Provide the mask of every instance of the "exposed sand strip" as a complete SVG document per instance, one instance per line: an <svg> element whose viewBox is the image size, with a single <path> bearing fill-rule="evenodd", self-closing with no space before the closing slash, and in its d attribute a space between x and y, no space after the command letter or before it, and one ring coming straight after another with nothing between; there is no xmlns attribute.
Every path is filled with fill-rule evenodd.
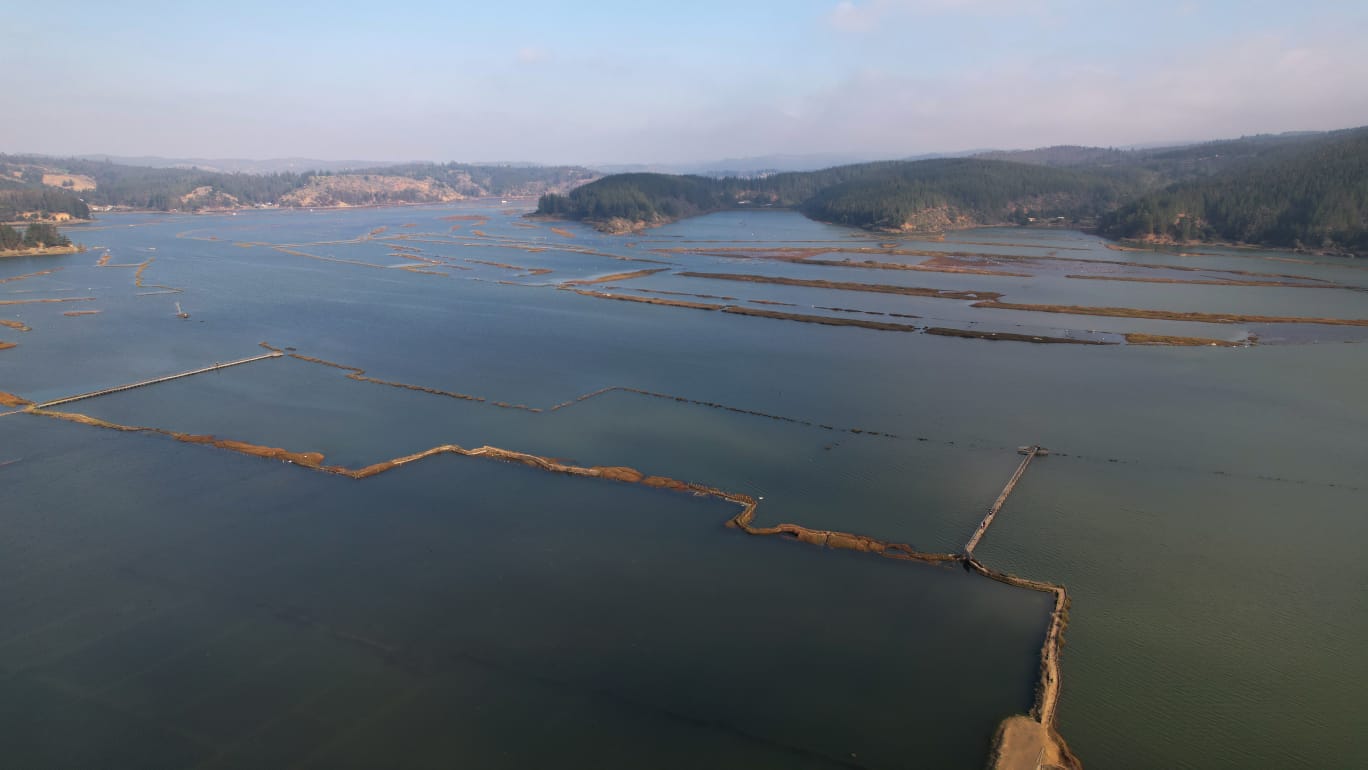
<svg viewBox="0 0 1368 770"><path fill-rule="evenodd" d="M1359 287L1345 286L1327 282L1297 282L1281 280L1258 281L1226 279L1185 279L1157 277L1102 275L1069 274L1064 277L1070 279L1165 284L1207 285L1214 286L1249 287L1309 288L1316 289L1340 289L1363 290Z"/></svg>
<svg viewBox="0 0 1368 770"><path fill-rule="evenodd" d="M68 297L66 298L48 298L17 300L0 300L0 306L20 305L50 303L76 302L89 301L95 301L96 297Z"/></svg>
<svg viewBox="0 0 1368 770"><path fill-rule="evenodd" d="M1171 311L1150 309L1115 307L1099 307L1001 302L994 299L974 303L971 307L980 308L1095 316L1134 318L1152 320L1167 320L1225 324L1245 323L1250 324L1274 324L1293 323L1340 326L1368 327L1368 319L1350 319L1311 317L1299 317Z"/></svg>
<svg viewBox="0 0 1368 770"><path fill-rule="evenodd" d="M684 271L675 274L684 277L758 283L815 288L878 293L959 300L995 300L1003 296L1000 292L988 291L969 291L848 282L842 282L749 274L711 273Z"/></svg>
<svg viewBox="0 0 1368 770"><path fill-rule="evenodd" d="M1241 341L1235 341L1210 338L1188 337L1165 335L1158 335L1139 333L1126 333L1125 338L1129 345L1194 346L1239 347L1246 347L1256 344L1255 338L1251 336Z"/></svg>
<svg viewBox="0 0 1368 770"><path fill-rule="evenodd" d="M17 407L30 406L32 402L15 394L0 391L0 406L13 407Z"/></svg>
<svg viewBox="0 0 1368 770"><path fill-rule="evenodd" d="M629 280L652 275L668 270L670 268L655 268L605 275L594 278L578 279L563 281L559 285L563 287L598 284Z"/></svg>
<svg viewBox="0 0 1368 770"><path fill-rule="evenodd" d="M0 284L19 281L53 274L59 272L65 268L62 267L55 268L6 278L0 278Z"/></svg>

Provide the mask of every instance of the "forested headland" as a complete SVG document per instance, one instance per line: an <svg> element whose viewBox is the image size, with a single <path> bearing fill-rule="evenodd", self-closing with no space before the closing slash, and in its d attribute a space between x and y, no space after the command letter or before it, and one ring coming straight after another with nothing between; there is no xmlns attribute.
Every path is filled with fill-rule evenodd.
<svg viewBox="0 0 1368 770"><path fill-rule="evenodd" d="M1169 242L1208 240L1368 254L1368 127L1328 133L1260 136L1180 147L1137 150L1078 147L988 153L973 157L859 164L811 172L784 173L754 178L683 176L638 173L609 176L566 193L542 196L537 214L586 221L608 231L627 231L713 211L759 207L788 207L819 220L882 231L932 232L964 227L1004 224L1059 224L1095 230L1111 238Z"/></svg>

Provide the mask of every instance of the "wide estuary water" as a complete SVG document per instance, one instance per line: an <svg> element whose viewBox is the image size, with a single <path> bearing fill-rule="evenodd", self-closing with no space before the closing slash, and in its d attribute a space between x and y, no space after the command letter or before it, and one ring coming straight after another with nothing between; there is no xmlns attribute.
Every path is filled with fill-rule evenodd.
<svg viewBox="0 0 1368 770"><path fill-rule="evenodd" d="M983 229L930 240L877 236L765 210L716 214L628 236L609 237L575 224L525 220L521 203L453 206L201 216L109 215L68 232L88 250L68 256L0 259L0 343L0 467L0 768L349 767L982 768L1001 720L1038 709L1042 691L1058 695L1053 724L1087 768L1367 767L1368 589L1368 264L1255 250L1124 251L1066 229ZM966 565L965 547L1031 445L1049 448L1029 464ZM1056 593L986 578L983 568L1067 588L1068 612L1056 614ZM1055 690L1042 685L1042 659L1056 626L1064 629ZM76 400L72 397L246 359L245 363Z"/></svg>

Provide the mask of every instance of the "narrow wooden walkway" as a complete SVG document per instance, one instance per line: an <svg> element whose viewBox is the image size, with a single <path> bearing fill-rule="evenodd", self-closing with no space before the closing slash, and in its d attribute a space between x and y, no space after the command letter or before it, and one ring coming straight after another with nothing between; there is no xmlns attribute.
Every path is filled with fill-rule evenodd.
<svg viewBox="0 0 1368 770"><path fill-rule="evenodd" d="M968 557L972 558L973 552L1004 505L1033 459L1042 449L1038 446L1030 446L1025 453L1025 457L1007 483L966 545L964 553Z"/></svg>
<svg viewBox="0 0 1368 770"><path fill-rule="evenodd" d="M79 401L165 382L262 360L281 357L283 354L279 352L272 352L264 354L232 361L219 363L184 372L113 387L41 403L32 408L47 409Z"/></svg>

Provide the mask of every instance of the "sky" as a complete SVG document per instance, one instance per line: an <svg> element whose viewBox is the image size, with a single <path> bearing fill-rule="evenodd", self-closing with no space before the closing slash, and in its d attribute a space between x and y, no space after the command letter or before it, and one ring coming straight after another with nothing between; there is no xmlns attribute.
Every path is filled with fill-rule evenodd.
<svg viewBox="0 0 1368 770"><path fill-rule="evenodd" d="M198 157L609 163L682 163L764 155L833 153L893 158L926 153L1071 144L1112 146L1225 138L1258 133L1345 128L1368 122L1368 1L1174 0L787 0L408 2L194 2L0 0L0 93L0 152Z"/></svg>

